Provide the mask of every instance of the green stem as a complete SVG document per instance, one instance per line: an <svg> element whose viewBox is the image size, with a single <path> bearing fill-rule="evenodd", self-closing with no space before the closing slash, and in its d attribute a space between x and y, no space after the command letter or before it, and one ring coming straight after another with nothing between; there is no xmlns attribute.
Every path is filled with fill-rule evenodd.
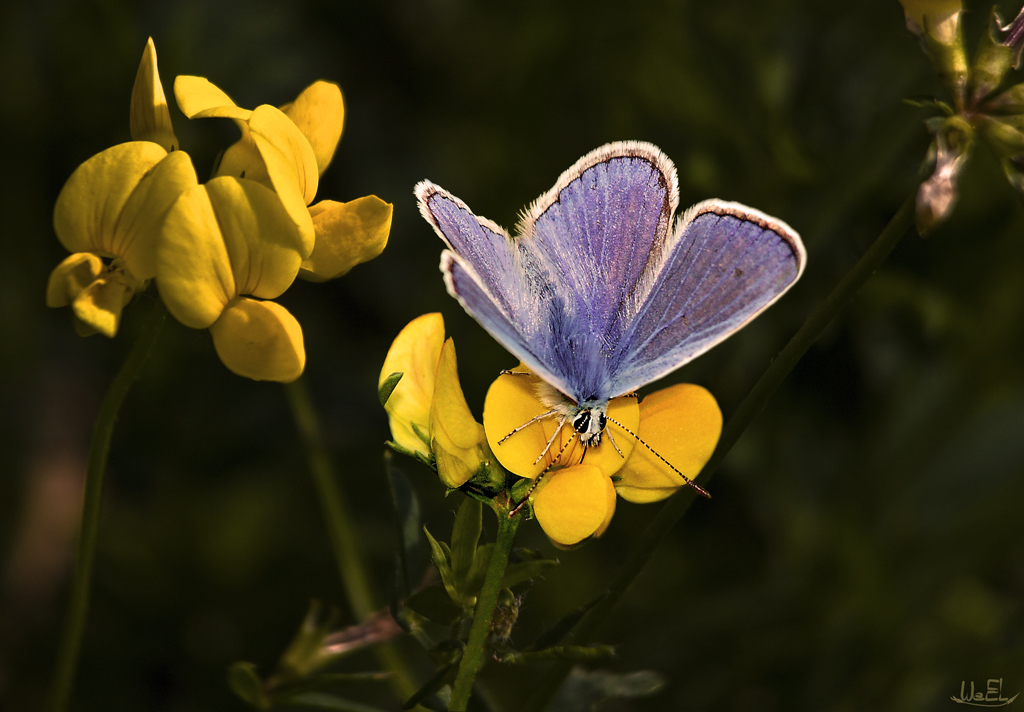
<svg viewBox="0 0 1024 712"><path fill-rule="evenodd" d="M775 360L771 364L726 423L716 450L697 478L702 485L706 483L758 413L762 410L781 383L824 330L885 260L913 223L916 190L904 202L873 244L793 337ZM695 498L695 490L682 486L664 505L642 535L609 587L609 593L577 626L575 636L578 645L588 643L600 625L617 603ZM521 712L536 712L543 709L571 669L571 664L561 661L551 668L524 706Z"/></svg>
<svg viewBox="0 0 1024 712"><path fill-rule="evenodd" d="M326 522L341 581L353 613L361 623L376 611L373 590L359 542L360 534L354 526L349 505L335 472L305 380L301 377L285 387L295 422L305 444L310 468ZM396 694L402 699L406 699L418 689L393 643L385 642L373 647L379 663L392 674L391 681Z"/></svg>
<svg viewBox="0 0 1024 712"><path fill-rule="evenodd" d="M113 430L121 404L140 372L165 322L167 311L160 300L156 300L150 314L144 323L129 354L111 384L97 414L88 456L82 510L69 605L60 641L56 666L53 677L48 708L51 712L61 712L67 708L72 690L88 611L91 579L95 558L101 510L104 479Z"/></svg>
<svg viewBox="0 0 1024 712"><path fill-rule="evenodd" d="M498 526L497 538L484 582L477 600L475 612L467 644L462 656L458 673L454 683L448 712L465 712L471 695L475 678L482 664L495 607L497 602L515 535L523 515L519 512L513 517L508 517L508 510L497 508Z"/></svg>

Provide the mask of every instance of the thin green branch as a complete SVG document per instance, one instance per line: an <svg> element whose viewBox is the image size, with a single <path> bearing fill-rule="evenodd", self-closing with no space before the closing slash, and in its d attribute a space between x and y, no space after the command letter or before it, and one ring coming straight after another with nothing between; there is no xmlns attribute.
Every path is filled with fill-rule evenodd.
<svg viewBox="0 0 1024 712"><path fill-rule="evenodd" d="M124 399L140 372L165 323L167 312L161 301L154 300L150 313L146 319L127 358L111 383L97 414L88 457L82 510L69 605L59 645L57 661L51 686L48 709L52 712L61 712L67 708L73 687L88 612L91 580L97 545L104 479L112 435L119 410Z"/></svg>
<svg viewBox="0 0 1024 712"><path fill-rule="evenodd" d="M762 410L781 383L826 328L885 260L913 223L916 190L904 202L873 244L793 337L779 355L770 365L727 422L715 451L696 480L703 485L711 478L721 463L755 417ZM598 628L648 562L658 547L689 507L696 495L692 488L682 486L664 505L642 535L609 587L607 596L578 625L574 635L574 642L581 645L590 642ZM538 712L545 707L571 669L571 663L561 661L551 668L522 708L522 712Z"/></svg>
<svg viewBox="0 0 1024 712"><path fill-rule="evenodd" d="M508 510L498 507L496 511L498 520L497 538L482 588L478 597L474 616L467 644L462 656L458 673L454 683L448 712L465 712L473 689L474 680L482 664L495 607L497 602L515 535L523 515L519 513L512 517L508 517Z"/></svg>
<svg viewBox="0 0 1024 712"><path fill-rule="evenodd" d="M300 378L284 386L286 391L296 425L305 444L310 469L322 508L342 584L353 613L360 622L367 620L377 609L368 571L360 545L360 535L353 523L351 511L343 489L336 475L317 415L304 379ZM392 674L391 681L397 695L402 699L408 698L418 689L393 643L383 642L373 647L379 663Z"/></svg>

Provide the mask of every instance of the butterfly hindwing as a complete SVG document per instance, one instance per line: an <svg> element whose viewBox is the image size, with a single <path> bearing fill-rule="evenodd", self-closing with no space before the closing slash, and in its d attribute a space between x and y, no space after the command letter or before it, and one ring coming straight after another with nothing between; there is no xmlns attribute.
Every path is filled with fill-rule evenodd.
<svg viewBox="0 0 1024 712"><path fill-rule="evenodd" d="M678 222L664 260L650 276L645 298L610 360L613 395L625 394L663 376L721 342L778 299L800 276L807 256L797 234L784 223L742 205L713 200L691 207Z"/></svg>

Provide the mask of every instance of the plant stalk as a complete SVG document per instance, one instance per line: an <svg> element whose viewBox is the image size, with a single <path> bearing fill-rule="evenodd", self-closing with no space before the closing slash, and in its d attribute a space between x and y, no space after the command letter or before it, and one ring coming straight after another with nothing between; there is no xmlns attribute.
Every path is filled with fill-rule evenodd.
<svg viewBox="0 0 1024 712"><path fill-rule="evenodd" d="M113 431L120 407L134 382L138 377L165 323L167 312L162 302L156 299L127 357L108 389L96 417L87 462L82 508L69 603L59 645L56 665L51 685L48 709L52 712L62 712L67 709L73 688L88 612L92 573L95 560L102 503L104 479Z"/></svg>
<svg viewBox="0 0 1024 712"><path fill-rule="evenodd" d="M478 597L474 616L467 643L453 687L448 712L465 712L472 692L476 676L482 665L491 624L515 535L523 515L519 513L510 517L506 508L498 507L496 511L498 520L497 538L482 588Z"/></svg>
<svg viewBox="0 0 1024 712"><path fill-rule="evenodd" d="M716 449L696 479L699 484L705 485L756 416L763 408L785 378L826 328L885 260L913 223L916 189L902 205L871 246L794 336L766 370L726 423ZM609 594L583 618L574 634L576 644L588 644L598 628L648 562L658 547L693 502L696 493L691 487L681 487L665 504L645 531L609 586ZM570 662L558 662L551 668L522 708L521 712L541 712L571 670Z"/></svg>
<svg viewBox="0 0 1024 712"><path fill-rule="evenodd" d="M350 506L338 479L325 441L317 414L304 379L301 377L295 381L284 385L296 425L305 444L309 465L323 512L340 577L350 606L359 622L365 622L377 609L368 571L360 545L360 535L353 523ZM393 642L382 642L372 648L379 663L392 674L391 683L396 694L402 699L406 699L418 689Z"/></svg>

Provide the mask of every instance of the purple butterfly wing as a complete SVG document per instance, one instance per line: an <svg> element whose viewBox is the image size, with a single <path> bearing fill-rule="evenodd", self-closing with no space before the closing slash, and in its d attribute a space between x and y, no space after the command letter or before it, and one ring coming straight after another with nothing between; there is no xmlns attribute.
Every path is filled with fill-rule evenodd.
<svg viewBox="0 0 1024 712"><path fill-rule="evenodd" d="M742 205L714 200L694 205L679 220L662 262L644 276L645 285L635 295L643 300L627 311L630 321L609 361L612 395L628 393L663 376L716 345L750 321L787 291L801 274L807 256L798 235L784 223Z"/></svg>
<svg viewBox="0 0 1024 712"><path fill-rule="evenodd" d="M578 401L609 398L608 356L614 352L628 321L623 319L624 309L635 301L634 294L644 274L659 261L678 201L676 174L671 162L653 145L637 142L621 142L606 145L584 156L560 177L554 188L540 197L525 213L518 243L545 267L553 289L548 318L551 341L546 351L553 360L549 368L561 374L569 386L567 393Z"/></svg>
<svg viewBox="0 0 1024 712"><path fill-rule="evenodd" d="M550 368L553 359L547 351L549 329L547 324L551 289L542 266L535 264L530 255L518 247L503 229L492 222L474 215L462 201L427 180L414 188L422 214L449 248L442 253L441 266L449 292L501 344L550 384L566 393L568 387L561 376Z"/></svg>

